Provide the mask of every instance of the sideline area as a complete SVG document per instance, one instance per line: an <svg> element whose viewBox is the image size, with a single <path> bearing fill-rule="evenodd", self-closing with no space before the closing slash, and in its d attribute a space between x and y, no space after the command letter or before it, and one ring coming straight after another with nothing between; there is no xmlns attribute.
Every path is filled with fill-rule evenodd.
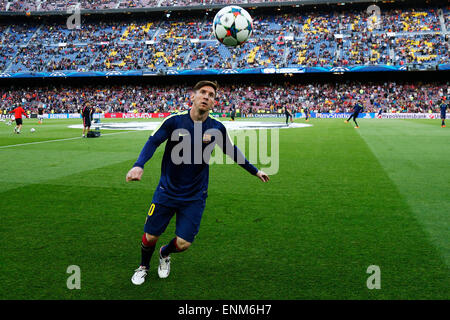
<svg viewBox="0 0 450 320"><path fill-rule="evenodd" d="M236 130L259 129L274 129L276 128L281 129L296 128L311 127L311 124L297 123L290 123L288 127L286 124L281 122L271 122L249 121L223 121L223 123L228 130ZM161 122L128 122L124 123L103 123L93 124L92 127L98 127L99 129L116 130L155 130L159 126ZM80 124L67 126L70 128L82 129L84 125Z"/></svg>

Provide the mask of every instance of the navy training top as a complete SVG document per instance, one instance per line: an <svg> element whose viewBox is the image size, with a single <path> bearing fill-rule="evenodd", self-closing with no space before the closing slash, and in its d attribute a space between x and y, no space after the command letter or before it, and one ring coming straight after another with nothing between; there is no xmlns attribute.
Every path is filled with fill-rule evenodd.
<svg viewBox="0 0 450 320"><path fill-rule="evenodd" d="M209 179L209 160L215 145L218 144L220 148L238 164L254 176L259 170L247 160L244 155L232 142L224 125L219 121L210 116L203 122L194 122L189 115L190 109L167 117L151 135L142 150L134 166L144 168L145 163L151 158L159 145L167 140L162 160L160 180L153 197L153 202L165 202L171 199L187 201L206 199Z"/></svg>

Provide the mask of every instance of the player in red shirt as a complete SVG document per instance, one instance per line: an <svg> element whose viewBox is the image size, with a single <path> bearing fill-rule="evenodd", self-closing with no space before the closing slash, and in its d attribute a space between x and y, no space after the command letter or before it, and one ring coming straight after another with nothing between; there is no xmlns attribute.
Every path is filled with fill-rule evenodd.
<svg viewBox="0 0 450 320"><path fill-rule="evenodd" d="M29 117L25 111L21 106L18 107L10 111L9 113L14 113L15 117L16 125L14 129L15 133L20 134L20 131L22 127L22 114L29 118Z"/></svg>

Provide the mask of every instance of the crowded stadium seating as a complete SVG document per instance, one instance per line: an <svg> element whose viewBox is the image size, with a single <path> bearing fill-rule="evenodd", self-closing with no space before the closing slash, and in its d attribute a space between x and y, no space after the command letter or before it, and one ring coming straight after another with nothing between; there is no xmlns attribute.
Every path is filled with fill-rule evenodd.
<svg viewBox="0 0 450 320"><path fill-rule="evenodd" d="M81 8L92 10L112 9L135 8L164 7L189 6L193 6L213 4L230 4L235 3L235 1L229 0L136 0L74 0L65 1L63 0L38 0L34 1L14 0L0 0L0 11L11 11L15 12L26 11L65 11L69 7L79 3ZM245 0L241 3L253 3L278 2L271 0ZM283 0L286 1L295 1L293 0Z"/></svg>
<svg viewBox="0 0 450 320"><path fill-rule="evenodd" d="M276 14L276 10L271 14L254 15L254 32L250 40L240 48L229 48L218 43L212 35L212 16L164 16L112 18L106 15L100 20L83 21L79 28L69 29L66 24L52 20L40 23L32 22L0 23L0 75L25 72L90 71L125 71L142 70L151 72L212 69L230 70L234 69L316 67L436 65L448 65L450 60L448 34L450 27L450 7L429 7L383 9L380 21L373 27L365 10L348 7L339 11L325 9ZM256 113L281 112L281 107L287 105L298 111L305 107L320 112L349 111L353 100L363 101L367 111L376 111L381 107L390 112L436 112L438 98L449 93L447 85L439 82L424 84L387 82L383 84L354 81L350 83L322 84L324 83L257 85L244 84L228 85L221 88L215 112L227 112L233 103L248 116ZM162 87L138 86L125 83L121 86L55 87L0 89L0 109L7 109L22 103L31 110L44 103L48 112L76 112L85 101L91 101L103 112L135 112L176 111L187 107L189 87L179 85ZM230 4L231 0L72 0L68 1L52 0L31 1L13 0L0 0L0 11L13 12L30 11L63 11L80 2L81 8L94 10L198 5L203 4ZM243 3L274 2L259 0L250 0Z"/></svg>
<svg viewBox="0 0 450 320"><path fill-rule="evenodd" d="M82 23L79 29L69 29L62 23L0 25L0 50L1 54L0 72L72 71L177 70L214 68L218 69L272 67L385 65L402 66L406 64L449 64L448 41L445 41L449 12L448 8L423 8L406 10L394 9L383 12L381 23L377 29L370 29L367 12L351 10L336 12L313 12L254 16L255 31L250 41L238 49L230 49L219 44L211 34L211 17L197 18L185 17L174 20L168 19L109 21ZM107 1L95 1L99 6L112 3Z"/></svg>
<svg viewBox="0 0 450 320"><path fill-rule="evenodd" d="M380 107L386 112L439 112L438 104L443 95L449 95L448 85L444 83L397 83L393 82L379 83L363 83L354 81L349 83L321 83L299 84L290 83L267 85L258 84L236 85L225 85L220 88L217 99L217 103L213 111L218 112L225 112L230 111L231 105L235 104L238 110L249 116L259 113L281 112L283 106L287 106L299 112L306 107L315 112L349 112L355 100L363 103L366 112L377 112ZM92 86L74 87L70 86L60 87L20 88L22 89L0 88L0 109L9 109L14 105L24 105L28 110L35 112L39 104L44 104L47 113L56 113L77 112L86 101L90 101L100 112L173 112L187 109L191 87L184 85L162 86L153 86L121 85L116 86L90 85Z"/></svg>

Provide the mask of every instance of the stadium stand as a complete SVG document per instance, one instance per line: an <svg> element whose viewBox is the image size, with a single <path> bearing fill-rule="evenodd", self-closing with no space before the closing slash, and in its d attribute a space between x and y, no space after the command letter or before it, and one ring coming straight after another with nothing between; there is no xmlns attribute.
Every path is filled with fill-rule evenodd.
<svg viewBox="0 0 450 320"><path fill-rule="evenodd" d="M244 85L226 85L221 87L214 112L228 112L232 103L236 103L239 109L248 115L259 113L281 112L282 107L287 105L299 113L306 106L312 111L325 113L334 112L350 112L353 101L359 101L363 103L367 112L376 112L381 107L387 112L438 112L438 103L441 96L450 94L447 83L430 83L363 83L354 81L350 83L321 83L301 84L287 83L275 85L250 84ZM0 88L0 109L9 109L14 105L20 104L34 112L40 103L45 104L47 113L55 113L78 112L83 102L89 101L102 112L173 112L188 109L189 87L177 85L167 86L138 86L134 85L112 86L97 86L81 87L50 87L11 89Z"/></svg>
<svg viewBox="0 0 450 320"><path fill-rule="evenodd" d="M146 18L131 16L118 19L108 16L83 22L79 28L68 29L66 24L55 20L11 23L0 22L0 75L27 72L53 72L64 71L87 72L105 71L109 72L141 70L161 74L182 70L274 68L371 66L446 65L450 63L448 34L450 27L450 7L427 6L423 8L392 8L383 10L380 21L374 25L367 11L356 7L328 10L322 9L276 14L277 11L254 16L254 34L244 46L235 49L223 46L212 36L212 16L179 15L165 18L163 14ZM232 102L237 103L240 110L249 115L256 113L281 112L281 106L288 105L298 111L305 107L322 112L349 111L353 98L363 102L370 112L382 107L391 112L435 112L438 98L448 93L448 83L403 83L387 82L380 84L353 81L349 83L328 83L260 85L240 84L226 85L222 88L215 111L228 112ZM188 91L179 86L138 86L125 83L121 86L114 86L15 88L0 88L0 109L6 109L21 103L33 111L39 103L44 103L48 112L76 112L84 100L92 101L102 112L119 112L136 110L141 112L176 111L187 107ZM81 8L94 10L175 6L192 6L202 4L228 4L233 1L169 0L87 0L75 1L44 0L32 2L19 0L0 0L0 11L13 12L32 11L61 11L80 2ZM248 0L243 3L258 3L275 1Z"/></svg>
<svg viewBox="0 0 450 320"><path fill-rule="evenodd" d="M255 31L250 41L237 51L220 45L211 34L212 22L204 18L182 18L176 19L109 21L83 23L80 29L69 30L65 24L52 22L41 24L1 25L0 51L5 53L2 57L1 72L72 70L99 71L116 70L146 70L161 71L206 68L237 68L315 66L330 66L385 65L402 66L406 64L449 64L448 41L444 41L447 33L445 24L449 20L448 8L441 12L438 8L405 10L396 9L383 12L383 19L379 29L370 30L367 13L352 10L337 12L311 12L298 14L269 15L254 17ZM210 56L207 52L218 52L219 55Z"/></svg>
<svg viewBox="0 0 450 320"><path fill-rule="evenodd" d="M127 0L73 0L66 1L60 0L37 0L32 2L20 0L0 0L0 11L5 11L20 12L27 11L31 12L38 11L65 11L70 7L80 4L80 8L92 10L112 9L135 8L166 7L194 6L213 4L230 4L235 3L235 1L227 0L139 0L135 1ZM274 2L276 1L254 0L246 0L241 3L255 3Z"/></svg>

